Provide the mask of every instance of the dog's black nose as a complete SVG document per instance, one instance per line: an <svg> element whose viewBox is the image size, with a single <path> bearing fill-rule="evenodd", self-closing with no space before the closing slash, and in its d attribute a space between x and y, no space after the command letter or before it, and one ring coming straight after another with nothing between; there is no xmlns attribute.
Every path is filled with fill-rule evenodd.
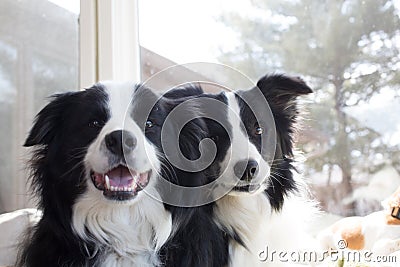
<svg viewBox="0 0 400 267"><path fill-rule="evenodd" d="M247 161L240 161L235 164L234 168L234 172L237 177L244 181L250 181L257 175L258 171L258 163L254 160L251 160Z"/></svg>
<svg viewBox="0 0 400 267"><path fill-rule="evenodd" d="M130 132L123 130L118 130L110 133L105 136L105 143L108 150L117 155L121 156L125 153L130 153L136 146L137 141L135 137Z"/></svg>

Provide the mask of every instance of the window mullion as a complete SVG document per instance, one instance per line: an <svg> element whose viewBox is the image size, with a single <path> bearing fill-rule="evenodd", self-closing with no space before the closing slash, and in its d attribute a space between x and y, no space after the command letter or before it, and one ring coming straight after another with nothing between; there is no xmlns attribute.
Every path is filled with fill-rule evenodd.
<svg viewBox="0 0 400 267"><path fill-rule="evenodd" d="M86 0L81 2L81 83L81 87L86 87L100 80L132 80L138 82L140 81L140 60L138 36L137 0Z"/></svg>

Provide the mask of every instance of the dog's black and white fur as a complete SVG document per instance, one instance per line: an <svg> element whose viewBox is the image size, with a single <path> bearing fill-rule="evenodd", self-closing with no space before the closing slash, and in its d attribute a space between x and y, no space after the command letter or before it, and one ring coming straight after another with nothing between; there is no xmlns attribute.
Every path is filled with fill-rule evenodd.
<svg viewBox="0 0 400 267"><path fill-rule="evenodd" d="M215 267L226 266L228 259L228 236L219 227L213 217L215 207L214 203L190 206L173 205L165 203L166 209L171 213L173 225L171 236L161 249L160 254L162 266L167 267L184 267L188 266L199 267ZM171 90L167 92L155 107L152 113L158 114L156 121L172 140L176 130L181 126L174 118L167 123L166 118L177 105L184 104L184 114L179 116L192 119L183 128L179 135L179 144L182 154L191 161L192 167L196 168L195 160L200 157L199 145L201 140L208 137L207 129L199 106L195 103L191 103L187 95L194 95L189 90ZM163 148L160 136L160 128L147 131L146 135L152 140L163 156L162 160L163 166L161 176L168 179L175 184L186 187L198 187L210 183L215 179L216 175L208 175L203 171L185 171L170 163L164 156L169 154ZM158 189L164 202L163 197L169 194L179 194L178 198L185 198L194 204L201 199L206 199L207 193L200 190L199 194L186 195L184 187L180 192L171 192L168 186ZM168 152L176 153L177 149ZM169 142L167 139L162 142Z"/></svg>
<svg viewBox="0 0 400 267"><path fill-rule="evenodd" d="M24 266L154 266L158 264L157 249L163 245L169 236L172 224L171 217L160 202L154 200L150 195L158 195L155 186L161 165L157 155L157 149L145 136L141 126L134 118L135 110L134 84L119 84L105 82L94 86L88 90L58 95L39 113L24 146L35 146L31 163L33 172L32 181L36 193L39 198L39 205L43 212L43 217L34 229L19 259L19 265Z"/></svg>
<svg viewBox="0 0 400 267"><path fill-rule="evenodd" d="M231 257L230 266L277 266L281 265L290 266L288 262L281 262L277 259L265 258L266 248L269 252L276 251L290 252L310 248L309 237L306 226L307 222L314 211L314 206L303 197L303 182L294 178L293 155L293 137L298 110L296 100L297 96L312 93L311 89L300 79L279 75L265 76L257 82L257 86L250 90L233 93L227 93L226 97L229 108L227 115L229 121L232 126L232 139L226 156L219 166L226 171L223 175L236 176L240 181L228 195L217 201L216 217L223 227L235 238L231 243ZM255 98L259 90L268 102L275 123L276 145L273 159L268 158L266 154L262 150L262 136L271 134L268 128L274 127L266 120L257 120L248 104L242 100ZM237 146L243 146L241 150L248 152L241 154L233 153L230 158L229 154ZM242 162L247 165L239 173L234 171Z"/></svg>
<svg viewBox="0 0 400 267"><path fill-rule="evenodd" d="M260 252L267 246L271 249L300 249L305 247L299 240L303 238L304 218L312 214L312 208L301 196L301 182L293 178L293 133L298 112L296 101L297 96L311 93L311 89L300 79L279 75L272 75L261 78L254 89L216 94L204 94L200 87L188 87L184 90L173 90L161 101L157 101L157 96L146 88L129 84L105 82L83 91L58 95L38 114L36 121L26 141L25 146L35 146L32 161L33 178L32 182L44 216L33 230L19 256L19 266L211 266L256 266L266 264L259 259ZM213 99L222 103L218 108L218 122L206 118L190 124L180 140L184 142L180 147L187 158L194 159L198 156L198 142L204 137L212 138L217 146L217 155L212 164L203 172L189 173L170 166L163 155L160 134L164 119L178 102L193 98L202 99ZM156 182L161 177L186 186L199 186L210 182L220 176L222 182L217 185L229 189L228 194L212 203L197 208L183 208L161 203L156 198L162 198ZM275 123L270 125L269 119L258 121L250 107L242 100L260 97L256 90L267 100ZM261 141L264 134L269 134L272 127L276 134L276 146L273 159L262 148ZM208 108L200 103L186 111L191 112L198 110L207 116ZM146 118L147 98L157 103Z"/></svg>
<svg viewBox="0 0 400 267"><path fill-rule="evenodd" d="M184 266L222 266L227 260L226 238L217 226L209 228L212 218L210 209L184 209L162 204L157 188L157 180L163 178L178 184L195 185L204 181L201 172L193 174L174 169L166 161L160 148L160 133L165 117L176 104L176 100L157 100L157 96L147 88L129 83L102 82L87 90L56 95L50 103L40 111L25 143L27 147L34 147L31 163L33 187L44 215L27 237L18 259L18 266ZM189 158L196 157L196 145L203 132L201 124L196 122L188 125L182 132L179 141L184 155ZM188 234L196 228L204 231L200 238L187 241L186 230ZM223 255L212 254L211 241L221 251L226 251ZM187 253L187 243L192 247ZM195 106L187 112L196 111Z"/></svg>
<svg viewBox="0 0 400 267"><path fill-rule="evenodd" d="M287 266L288 262L281 263L275 254L275 259L265 258L265 250L268 246L269 251L286 252L296 251L309 248L313 246L306 229L308 221L316 211L314 204L307 199L304 184L301 180L294 177L293 156L293 136L298 113L296 98L301 95L309 94L313 91L300 79L283 75L268 75L259 80L256 87L249 90L230 92L224 92L217 94L204 94L199 86L188 86L187 92L194 98L211 98L221 102L218 112L218 122L206 119L209 137L215 141L218 151L214 162L208 170L212 175L219 174L221 181L220 186L224 186L229 190L228 194L215 202L214 219L230 238L230 253L229 266ZM276 145L273 158L269 158L270 151L263 151L262 146L263 135L273 134L270 128L274 128ZM251 102L262 106L263 102L258 101L260 97L265 99L268 103L274 123L268 120L267 113L256 118ZM209 108L205 104L203 113L207 114Z"/></svg>

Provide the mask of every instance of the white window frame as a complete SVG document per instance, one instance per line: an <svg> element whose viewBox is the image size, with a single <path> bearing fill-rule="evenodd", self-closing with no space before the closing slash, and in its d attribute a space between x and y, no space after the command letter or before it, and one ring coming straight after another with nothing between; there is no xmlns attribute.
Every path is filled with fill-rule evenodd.
<svg viewBox="0 0 400 267"><path fill-rule="evenodd" d="M80 88L86 88L99 81L104 80L116 80L123 81L128 80L136 82L140 81L141 74L140 67L140 53L138 31L138 0L80 0Z"/></svg>

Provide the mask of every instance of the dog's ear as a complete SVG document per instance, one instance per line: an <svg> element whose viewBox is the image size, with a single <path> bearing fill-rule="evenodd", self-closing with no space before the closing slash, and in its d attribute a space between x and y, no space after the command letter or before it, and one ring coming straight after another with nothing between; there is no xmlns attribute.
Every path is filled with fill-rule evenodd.
<svg viewBox="0 0 400 267"><path fill-rule="evenodd" d="M51 96L52 100L36 115L34 123L23 146L28 147L39 145L48 145L54 137L56 133L56 129L62 120L62 116L63 110L67 104L67 99L74 93L65 93L63 94L58 94Z"/></svg>
<svg viewBox="0 0 400 267"><path fill-rule="evenodd" d="M312 93L311 89L301 78L295 77L291 77L279 74L272 75L268 75L263 77L257 82L257 86L265 97L273 114L277 131L278 137L277 154L279 157L284 156L292 156L293 152L292 150L293 146L292 134L293 134L299 111L298 110L296 98L301 95Z"/></svg>
<svg viewBox="0 0 400 267"><path fill-rule="evenodd" d="M270 104L287 105L298 96L307 94L312 93L311 89L301 78L297 77L291 77L280 74L275 74L273 75L267 75L263 77L257 82L257 86L265 96L267 100Z"/></svg>
<svg viewBox="0 0 400 267"><path fill-rule="evenodd" d="M286 121L287 123L286 127L289 131L294 125L298 112L297 102L296 100L298 96L304 95L312 93L312 89L299 77L292 77L280 74L275 74L271 75L267 75L261 78L257 83L257 87L262 93L266 99L274 115L276 121Z"/></svg>

